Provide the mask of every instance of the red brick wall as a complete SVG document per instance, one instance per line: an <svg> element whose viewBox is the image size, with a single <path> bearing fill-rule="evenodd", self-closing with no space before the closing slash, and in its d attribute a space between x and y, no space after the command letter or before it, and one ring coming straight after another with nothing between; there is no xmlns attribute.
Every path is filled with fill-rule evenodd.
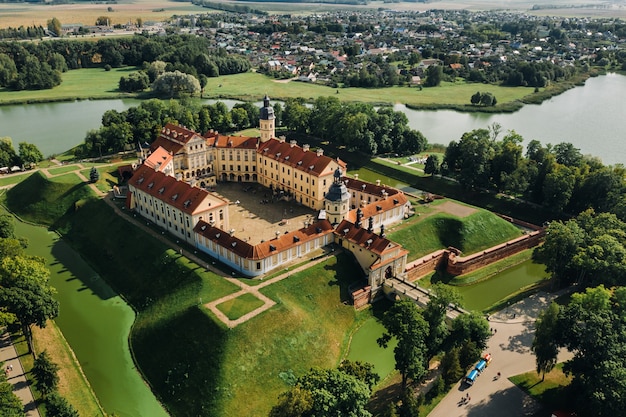
<svg viewBox="0 0 626 417"><path fill-rule="evenodd" d="M538 245L545 234L545 230L537 230L530 233L502 244L493 247L481 252L470 255L466 257L458 257L451 253L448 258L448 263L446 269L449 274L458 275L468 273L526 249L534 247Z"/></svg>
<svg viewBox="0 0 626 417"><path fill-rule="evenodd" d="M406 270L408 281L413 281L420 277L436 270L442 263L447 261L449 251L445 250L439 250L416 260L406 265Z"/></svg>

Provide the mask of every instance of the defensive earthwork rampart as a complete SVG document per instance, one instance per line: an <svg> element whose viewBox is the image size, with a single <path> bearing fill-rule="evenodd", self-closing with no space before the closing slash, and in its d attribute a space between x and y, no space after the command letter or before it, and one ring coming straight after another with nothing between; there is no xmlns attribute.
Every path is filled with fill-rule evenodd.
<svg viewBox="0 0 626 417"><path fill-rule="evenodd" d="M454 248L450 248L434 252L416 260L407 265L406 271L408 280L413 281L420 277L437 270L444 270L453 275L460 275L468 273L497 261L515 254L523 250L537 246L541 241L545 235L545 229L541 227L506 216L499 216L517 225L528 229L524 235L506 242L476 253L464 257L460 256L460 251Z"/></svg>

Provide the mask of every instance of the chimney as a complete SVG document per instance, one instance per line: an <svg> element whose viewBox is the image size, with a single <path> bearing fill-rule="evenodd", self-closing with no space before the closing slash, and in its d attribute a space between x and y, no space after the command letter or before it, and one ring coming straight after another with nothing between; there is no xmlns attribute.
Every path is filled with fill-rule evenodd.
<svg viewBox="0 0 626 417"><path fill-rule="evenodd" d="M319 148L316 151L318 157L323 155L323 149Z"/></svg>
<svg viewBox="0 0 626 417"><path fill-rule="evenodd" d="M302 148L304 152L305 152L309 151L310 147L310 145L308 144L303 144Z"/></svg>
<svg viewBox="0 0 626 417"><path fill-rule="evenodd" d="M381 180L379 179L376 180L376 185L379 186L381 185Z"/></svg>
<svg viewBox="0 0 626 417"><path fill-rule="evenodd" d="M356 173L355 172L354 177L357 181L359 177L359 175L360 174Z"/></svg>
<svg viewBox="0 0 626 417"><path fill-rule="evenodd" d="M291 140L290 143L290 147L292 148L296 146L297 142L296 140Z"/></svg>
<svg viewBox="0 0 626 417"><path fill-rule="evenodd" d="M280 137L279 135L279 139L278 137L280 143L284 143L286 139L287 138L283 135L281 135Z"/></svg>

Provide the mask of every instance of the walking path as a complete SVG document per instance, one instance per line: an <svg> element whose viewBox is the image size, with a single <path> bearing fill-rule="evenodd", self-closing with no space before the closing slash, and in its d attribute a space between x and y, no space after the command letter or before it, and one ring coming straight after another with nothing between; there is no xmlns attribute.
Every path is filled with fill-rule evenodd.
<svg viewBox="0 0 626 417"><path fill-rule="evenodd" d="M12 384L14 393L18 396L24 405L24 410L27 417L39 417L40 415L38 411L31 391L15 348L12 343L8 333L4 333L0 338L0 361L4 362L4 367L12 367L11 371L7 373L7 381Z"/></svg>
<svg viewBox="0 0 626 417"><path fill-rule="evenodd" d="M540 409L540 405L531 397L507 379L512 376L535 370L535 358L530 349L534 336L534 322L539 312L546 308L551 301L562 293L548 294L541 291L491 316L489 320L495 332L489 341L486 352L491 353L493 358L490 364L471 387L458 382L429 415L429 417L513 417L532 416ZM562 350L557 360L561 362L572 357L571 353ZM460 397L470 394L470 402L460 402ZM502 376L496 379L498 371Z"/></svg>

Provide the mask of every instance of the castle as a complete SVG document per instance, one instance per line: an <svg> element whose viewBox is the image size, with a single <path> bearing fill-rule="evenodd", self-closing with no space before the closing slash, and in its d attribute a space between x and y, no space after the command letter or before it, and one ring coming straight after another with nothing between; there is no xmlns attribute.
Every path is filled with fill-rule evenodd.
<svg viewBox="0 0 626 417"><path fill-rule="evenodd" d="M344 176L347 167L344 161L325 156L322 149L311 150L309 146L275 137L275 116L267 95L260 111L260 137L227 136L211 130L203 136L184 127L167 123L147 152L141 152L139 165L128 182L129 190L128 207L158 226L246 276L255 277L292 263L333 242L354 255L374 296L387 278L404 276L408 251L385 237L385 227L409 216L412 207L401 190ZM294 202L317 212L316 219L302 228L254 245L234 235L229 222L229 202L217 194L206 190L224 182L259 184L282 199Z"/></svg>

